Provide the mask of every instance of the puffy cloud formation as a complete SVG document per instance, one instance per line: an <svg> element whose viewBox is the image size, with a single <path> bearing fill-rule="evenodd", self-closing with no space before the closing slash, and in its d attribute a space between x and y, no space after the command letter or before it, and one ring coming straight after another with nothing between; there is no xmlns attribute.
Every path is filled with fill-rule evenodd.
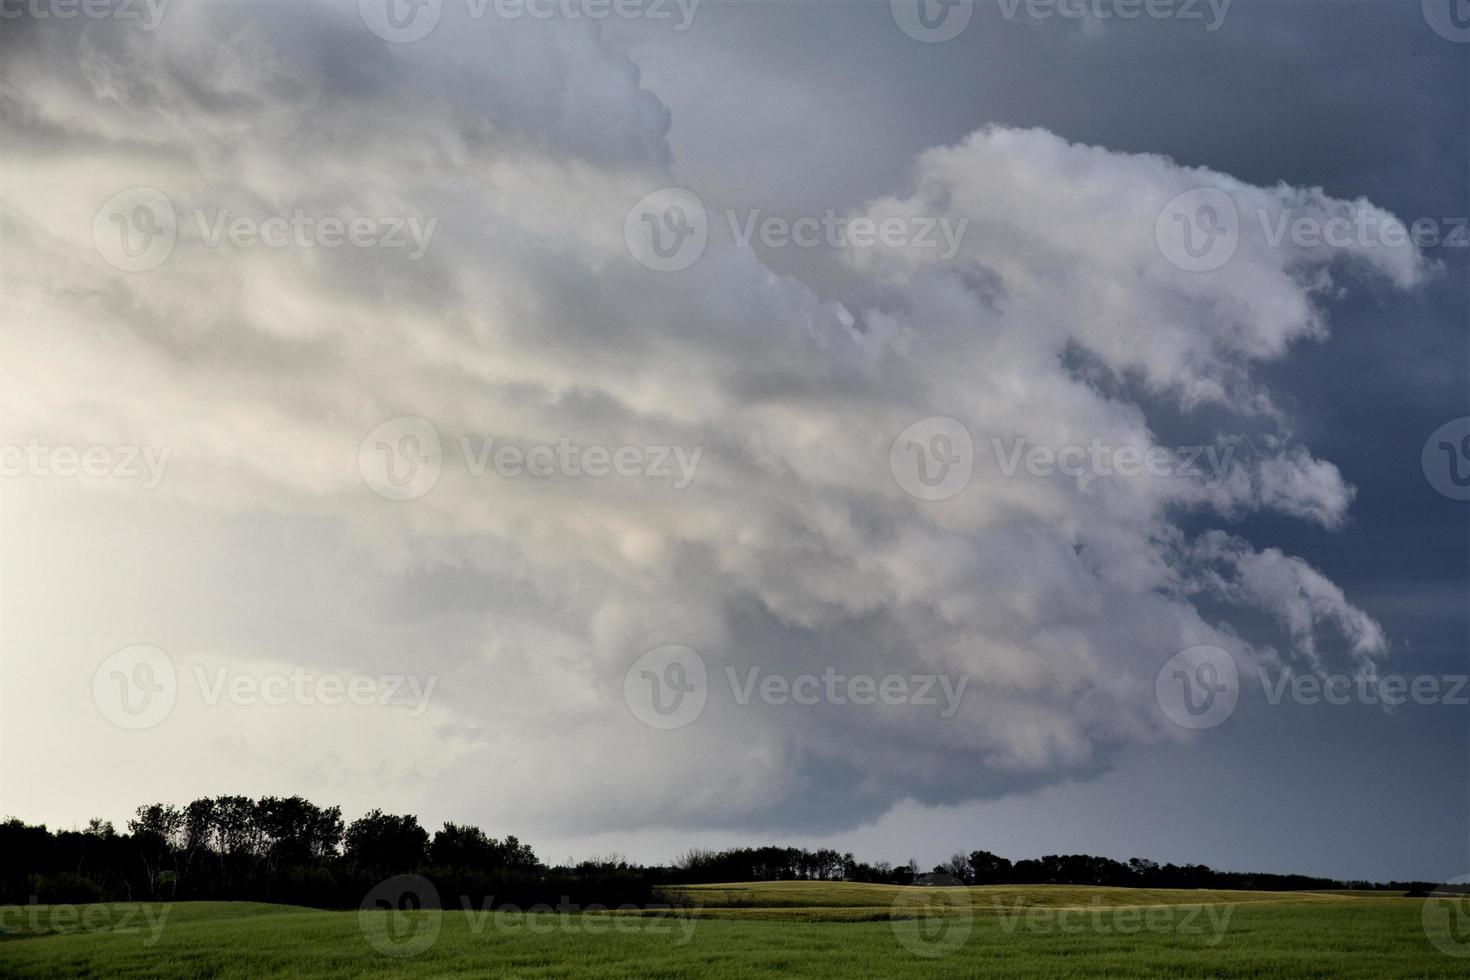
<svg viewBox="0 0 1470 980"><path fill-rule="evenodd" d="M219 661L437 674L434 702L390 765L378 743L312 725L305 746L262 741L232 757L236 792L331 774L344 793L561 832L640 826L834 827L880 813L899 800L952 801L996 794L1103 767L1117 747L1183 737L1154 703L1155 673L1178 650L1206 642L1228 648L1244 667L1265 658L1367 671L1388 652L1382 630L1309 564L1226 530L1239 516L1268 509L1335 528L1353 496L1336 467L1290 442L1290 424L1251 372L1323 333L1335 261L1356 261L1403 289L1424 275L1413 249L1276 246L1252 231L1258 216L1354 214L1369 205L1073 143L1046 131L991 128L919 157L908 191L866 205L872 218L969 219L958 253L878 245L843 255L883 287L883 304L850 308L769 269L712 221L708 250L686 271L659 274L636 263L623 240L628 209L651 190L680 183L664 141L671 119L630 62L586 23L473 20L446 4L439 28L417 43L389 44L365 29L355 5L174 3L156 33L115 22L18 22L3 32L6 443L170 445L170 469L158 488L16 486L4 521L49 520L57 535L132 519L150 531L94 558L118 572L76 572L39 562L13 593L12 629L39 658L80 670L129 642L205 648ZM969 681L953 716L909 705L738 704L726 677L764 674L940 674ZM1070 476L1009 463L1019 447L1160 448L1158 412L1188 421L1209 412L1239 421L1238 432L1210 431L1196 473ZM699 447L693 481L476 473L485 437L502 446ZM258 220L275 215L437 219L420 259L406 249L242 246L208 239L221 211ZM677 732L649 729L624 704L624 673L647 649L682 643L702 654L712 688L703 715ZM419 500L390 502L364 487L358 448L380 422L407 414L432 421L443 446L443 476ZM1168 202L1201 185L1225 191L1242 217L1237 254L1214 272L1186 272L1161 253L1154 224ZM116 192L155 187L178 213L177 245L157 269L126 273L105 262L93 240L95 212ZM905 492L889 466L895 438L927 416L957 418L973 437L973 476L957 495L927 501ZM195 771L224 718L182 710L166 730L178 773ZM142 569L133 619L86 592ZM70 689L34 709L91 715ZM1186 534L1185 516L1222 529Z"/></svg>

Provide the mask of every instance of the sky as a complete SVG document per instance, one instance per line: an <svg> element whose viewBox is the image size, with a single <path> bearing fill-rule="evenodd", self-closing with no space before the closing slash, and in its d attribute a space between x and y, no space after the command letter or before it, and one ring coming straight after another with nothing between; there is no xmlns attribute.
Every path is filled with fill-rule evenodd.
<svg viewBox="0 0 1470 980"><path fill-rule="evenodd" d="M5 0L0 15L0 812L61 828L207 794L303 795L353 818L374 807L518 835L548 861L613 853L663 862L690 848L785 842L925 865L977 848L1015 858L1078 852L1346 878L1443 880L1470 872L1470 274L1470 21L1450 2L814 2L174 1L74 8L55 0Z"/></svg>

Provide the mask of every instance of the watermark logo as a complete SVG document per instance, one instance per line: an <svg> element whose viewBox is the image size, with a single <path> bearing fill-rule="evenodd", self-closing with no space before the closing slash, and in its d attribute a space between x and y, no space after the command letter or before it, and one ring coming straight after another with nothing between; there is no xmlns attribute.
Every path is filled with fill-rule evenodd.
<svg viewBox="0 0 1470 980"><path fill-rule="evenodd" d="M360 443L358 457L359 470L364 482L374 493L388 500L401 501L421 498L437 484L443 469L443 453L437 429L427 420L414 416L401 416L385 422L373 429Z"/></svg>
<svg viewBox="0 0 1470 980"><path fill-rule="evenodd" d="M968 429L959 420L946 416L934 416L915 422L900 433L890 448L890 469L899 487L916 498L927 501L939 501L951 498L963 491L971 479L974 463L974 446Z"/></svg>
<svg viewBox="0 0 1470 980"><path fill-rule="evenodd" d="M92 687L94 704L106 719L124 729L139 730L150 728L162 722L173 709L178 693L177 674L172 660L166 652L156 646L134 645L114 652L103 661L94 673Z"/></svg>
<svg viewBox="0 0 1470 980"><path fill-rule="evenodd" d="M127 272L142 272L156 268L165 262L172 253L177 239L177 215L171 202L162 192L150 187L140 187L123 190L107 200L95 213L92 231L94 244L102 258L114 267Z"/></svg>
<svg viewBox="0 0 1470 980"><path fill-rule="evenodd" d="M626 672L624 680L624 698L632 714L649 727L661 730L672 730L682 728L694 722L704 710L708 697L708 679L705 664L698 653L689 647L678 645L665 645L649 651L638 658Z"/></svg>
<svg viewBox="0 0 1470 980"><path fill-rule="evenodd" d="M973 929L973 911L970 890L957 879L947 874L928 875L929 884L905 889L895 900L890 913L890 926L899 943L916 956L924 958L938 958L952 954L963 946Z"/></svg>
<svg viewBox="0 0 1470 980"><path fill-rule="evenodd" d="M894 22L910 38L923 43L941 43L955 38L966 29L974 13L974 0L890 0L890 10Z"/></svg>
<svg viewBox="0 0 1470 980"><path fill-rule="evenodd" d="M1224 191L1209 187L1200 187L1183 192L1166 204L1157 217L1155 227L1156 242L1161 252L1170 263L1183 270L1193 272L1206 272L1218 269L1229 261L1238 247L1240 236L1240 218L1234 202Z"/></svg>
<svg viewBox="0 0 1470 980"><path fill-rule="evenodd" d="M1470 43L1470 0L1421 0L1423 16L1431 28L1442 37L1450 41L1460 43Z"/></svg>
<svg viewBox="0 0 1470 980"><path fill-rule="evenodd" d="M1155 691L1157 700L1165 715L1178 726L1195 730L1208 729L1222 724L1235 710L1240 691L1238 667L1233 657L1225 649L1210 645L1199 645L1181 651L1169 659L1157 673Z"/></svg>
<svg viewBox="0 0 1470 980"><path fill-rule="evenodd" d="M395 43L406 43L419 40L427 36L436 27L442 12L443 0L358 0L359 14L365 26L374 34L383 40Z"/></svg>
<svg viewBox="0 0 1470 980"><path fill-rule="evenodd" d="M1433 945L1447 955L1459 958L1470 958L1470 875L1461 875L1439 886L1425 899L1421 911L1423 929Z"/></svg>
<svg viewBox="0 0 1470 980"><path fill-rule="evenodd" d="M367 893L360 906L358 919L360 931L371 947L383 955L398 958L409 958L427 951L436 941L442 926L439 895L431 881L418 875L406 874L392 877L380 883Z"/></svg>
<svg viewBox="0 0 1470 980"><path fill-rule="evenodd" d="M1424 444L1421 455L1421 465L1426 478L1432 487L1445 497L1461 501L1470 500L1470 415L1447 422L1435 431Z"/></svg>
<svg viewBox="0 0 1470 980"><path fill-rule="evenodd" d="M707 244L709 229L708 215L699 196L690 190L679 187L669 187L657 190L641 198L630 210L625 218L624 237L629 252L640 264L654 271L675 272L689 268L701 257Z"/></svg>

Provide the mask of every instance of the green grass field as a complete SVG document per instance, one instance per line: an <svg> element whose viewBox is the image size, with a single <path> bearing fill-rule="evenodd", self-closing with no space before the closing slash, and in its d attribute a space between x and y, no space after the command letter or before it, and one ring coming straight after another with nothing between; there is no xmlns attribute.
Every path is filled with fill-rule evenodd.
<svg viewBox="0 0 1470 980"><path fill-rule="evenodd" d="M1464 977L1470 974L1470 953L1470 933L1454 931L1449 913L1466 914L1470 906L1435 899L1434 914L1425 916L1424 901L1371 894L1141 890L1055 886L934 889L833 883L782 882L688 887L668 897L696 905L669 913L525 913L466 911L364 914L245 903L179 903L171 905L15 906L0 909L0 976L210 977L397 976L540 978L877 977Z"/></svg>

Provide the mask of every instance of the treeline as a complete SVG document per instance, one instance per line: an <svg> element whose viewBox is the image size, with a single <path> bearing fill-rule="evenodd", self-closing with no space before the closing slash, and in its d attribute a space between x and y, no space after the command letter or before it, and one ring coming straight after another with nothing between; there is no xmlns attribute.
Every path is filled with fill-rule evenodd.
<svg viewBox="0 0 1470 980"><path fill-rule="evenodd" d="M1126 862L1089 855L1050 855L1037 859L1011 861L987 851L977 850L968 854L956 853L946 862L933 868L935 873L972 885L1001 884L1061 884L1164 888L1197 888L1276 891L1293 890L1370 889L1404 891L1433 889L1433 884L1418 882L1375 883L1364 881L1345 881L1310 876L1219 871L1204 865L1160 864L1149 859L1133 858Z"/></svg>
<svg viewBox="0 0 1470 980"><path fill-rule="evenodd" d="M839 880L894 884L1065 884L1268 890L1373 888L1426 894L1433 884L1408 882L1382 884L1287 875L1221 872L1202 865L1172 865L1134 858L1126 863L1088 855L1055 855L1014 862L982 850L959 854L925 874L915 862L866 864L836 850L768 847L689 851L670 866L637 866L615 857L550 867L512 835L498 840L474 826L446 823L431 835L413 815L395 815L376 810L345 824L339 807L320 807L300 797L220 796L196 800L184 806L159 803L141 805L122 833L107 821L94 820L84 829L55 832L11 818L0 824L0 904L93 902L115 900L251 900L336 908L355 908L380 881L398 874L418 874L431 881L445 903L471 902L475 908L545 904L647 905L658 901L660 886L736 881Z"/></svg>
<svg viewBox="0 0 1470 980"><path fill-rule="evenodd" d="M754 848L737 848L720 851L694 849L676 859L672 868L655 870L670 884L692 884L747 881L805 880L841 880L889 884L912 884L921 871L914 861L895 867L884 861L871 865L856 861L851 853L825 849L813 851L788 847L765 846Z"/></svg>
<svg viewBox="0 0 1470 980"><path fill-rule="evenodd" d="M1197 888L1276 891L1293 890L1366 889L1426 893L1435 887L1433 883L1346 881L1300 875L1224 872L1202 865L1162 864L1138 857L1125 862L1089 855L1049 855L1041 858L1012 861L984 850L956 854L925 874L914 861L895 866L883 861L872 865L855 861L851 854L824 849L813 851L794 848L762 847L718 851L692 850L677 860L672 869L654 869L676 884L777 880L836 880L905 885L1024 885L1053 884L1192 889Z"/></svg>
<svg viewBox="0 0 1470 980"><path fill-rule="evenodd" d="M302 798L222 796L196 800L183 807L159 803L140 806L121 834L110 822L93 819L85 830L55 832L14 819L0 823L0 903L75 903L117 900L247 900L345 908L356 907L376 884L396 874L418 874L428 879L447 902L469 901L476 907L547 904L559 902L648 905L654 884L647 874L618 861L587 861L572 867L549 868L512 835L499 840L472 826L447 823L431 836L415 816L371 812L345 825L339 807L322 808Z"/></svg>

